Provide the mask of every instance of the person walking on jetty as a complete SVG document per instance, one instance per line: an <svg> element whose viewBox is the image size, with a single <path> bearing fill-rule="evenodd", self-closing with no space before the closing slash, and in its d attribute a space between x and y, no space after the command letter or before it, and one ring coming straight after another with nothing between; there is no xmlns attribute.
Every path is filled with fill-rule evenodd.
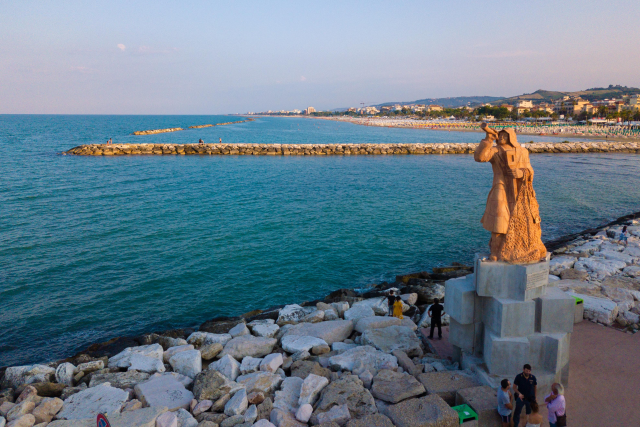
<svg viewBox="0 0 640 427"><path fill-rule="evenodd" d="M627 244L628 236L627 226L625 225L623 228L619 237L619 243L623 243L626 247Z"/></svg>
<svg viewBox="0 0 640 427"><path fill-rule="evenodd" d="M523 366L523 372L517 375L514 381L513 386L514 392L521 394L522 398L517 400L513 416L514 426L519 426L520 417L523 407L526 409L526 415L531 414L531 402L536 401L537 387L537 379L531 372L531 367L528 363Z"/></svg>
<svg viewBox="0 0 640 427"><path fill-rule="evenodd" d="M547 404L548 416L550 427L563 427L567 425L566 421L566 402L564 396L564 387L559 383L554 383L551 387L551 393L545 397L545 403Z"/></svg>
<svg viewBox="0 0 640 427"><path fill-rule="evenodd" d="M438 333L439 339L442 339L441 318L444 313L444 307L440 304L438 298L434 298L434 303L428 310L428 314L431 319L431 325L429 339L433 339L434 331L436 324L438 328Z"/></svg>
<svg viewBox="0 0 640 427"><path fill-rule="evenodd" d="M199 139L198 143L200 144L204 144L204 141L201 139Z"/></svg>
<svg viewBox="0 0 640 427"><path fill-rule="evenodd" d="M112 138L109 138L107 142L107 145L112 145Z"/></svg>
<svg viewBox="0 0 640 427"><path fill-rule="evenodd" d="M510 391L509 392L510 383L508 379L503 379L501 382L501 390L498 391L497 398L497 409L498 413L501 417L502 427L509 427L511 420L511 416L513 408L512 399L512 395Z"/></svg>
<svg viewBox="0 0 640 427"><path fill-rule="evenodd" d="M403 320L403 316L402 311L403 305L400 296L395 296L395 301L393 305L393 316L398 318Z"/></svg>
<svg viewBox="0 0 640 427"><path fill-rule="evenodd" d="M221 145L222 141L221 136L219 139L219 142Z"/></svg>
<svg viewBox="0 0 640 427"><path fill-rule="evenodd" d="M388 308L388 314L391 316L393 316L393 306L395 302L395 293L393 289L389 291L387 296Z"/></svg>

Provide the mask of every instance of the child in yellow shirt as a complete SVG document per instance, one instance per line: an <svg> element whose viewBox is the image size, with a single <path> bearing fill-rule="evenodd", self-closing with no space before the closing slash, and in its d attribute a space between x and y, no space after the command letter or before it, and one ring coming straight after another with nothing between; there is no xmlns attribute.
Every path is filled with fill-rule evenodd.
<svg viewBox="0 0 640 427"><path fill-rule="evenodd" d="M403 319L402 309L403 305L400 296L396 296L395 303L394 301L393 308L393 316L399 318L399 319Z"/></svg>

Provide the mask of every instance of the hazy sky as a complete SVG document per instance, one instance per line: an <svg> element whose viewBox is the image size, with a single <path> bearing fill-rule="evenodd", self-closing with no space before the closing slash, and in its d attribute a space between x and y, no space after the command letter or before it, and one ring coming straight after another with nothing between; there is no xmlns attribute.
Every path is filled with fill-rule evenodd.
<svg viewBox="0 0 640 427"><path fill-rule="evenodd" d="M213 114L313 107L324 109L435 97L474 95L510 96L540 89L575 90L612 84L640 87L640 1L512 1L227 1L58 1L0 0L0 113L147 114Z"/></svg>

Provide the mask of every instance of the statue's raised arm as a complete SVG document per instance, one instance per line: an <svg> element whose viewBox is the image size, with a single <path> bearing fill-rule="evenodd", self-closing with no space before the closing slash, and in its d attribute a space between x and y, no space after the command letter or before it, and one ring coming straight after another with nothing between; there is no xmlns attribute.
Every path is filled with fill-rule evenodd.
<svg viewBox="0 0 640 427"><path fill-rule="evenodd" d="M474 159L478 162L491 162L494 176L491 190L488 196L485 212L481 220L484 228L492 233L490 242L491 260L505 261L515 263L537 262L546 256L546 249L541 240L540 218L538 205L532 184L533 176L533 169L530 164L528 150L518 144L514 129L505 129L498 132L484 123L480 126L486 133L486 137L480 143L474 153Z"/></svg>

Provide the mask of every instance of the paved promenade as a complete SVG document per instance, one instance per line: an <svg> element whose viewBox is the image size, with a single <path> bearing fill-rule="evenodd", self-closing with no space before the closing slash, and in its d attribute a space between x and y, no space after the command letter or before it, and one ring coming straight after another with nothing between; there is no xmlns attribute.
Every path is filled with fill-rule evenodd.
<svg viewBox="0 0 640 427"><path fill-rule="evenodd" d="M630 427L640 426L640 393L637 388L640 383L640 333L631 335L587 321L575 325L571 340L570 371L569 388L566 395L567 405L568 425L574 427ZM448 342L448 326L443 331L443 340L433 340L432 344L440 356L445 358L451 355L451 346ZM548 427L546 407L540 407L545 420L541 427ZM423 334L428 335L428 330L422 330ZM526 420L522 420L521 426L525 425ZM539 402L544 397L540 395Z"/></svg>

